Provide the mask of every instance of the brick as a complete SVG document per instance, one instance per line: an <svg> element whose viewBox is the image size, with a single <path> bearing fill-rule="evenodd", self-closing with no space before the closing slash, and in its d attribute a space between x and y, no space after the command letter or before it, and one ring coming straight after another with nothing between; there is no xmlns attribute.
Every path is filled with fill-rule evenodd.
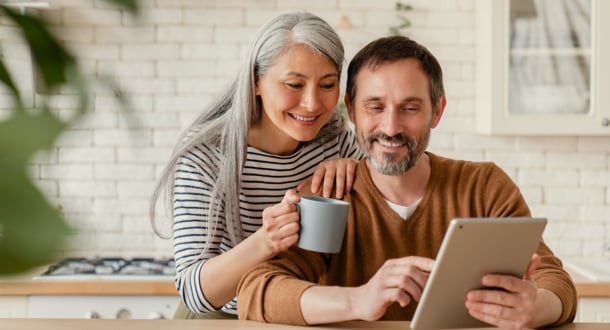
<svg viewBox="0 0 610 330"><path fill-rule="evenodd" d="M149 129L153 127L157 129L174 128L178 128L178 119L179 115L176 113L157 113L151 112L149 113L139 113L137 117L137 121L134 120L132 123L131 130L145 130ZM136 143L142 146L147 145L151 145L150 135L147 135L147 139L146 144L142 143ZM121 127L126 127L126 125L121 125Z"/></svg>
<svg viewBox="0 0 610 330"><path fill-rule="evenodd" d="M150 181L121 181L123 182L118 182L117 191L119 198L129 199L138 198L150 198L154 187L154 182Z"/></svg>
<svg viewBox="0 0 610 330"><path fill-rule="evenodd" d="M160 42L209 42L213 40L214 34L214 28L206 26L159 26L156 31L156 39Z"/></svg>
<svg viewBox="0 0 610 330"><path fill-rule="evenodd" d="M111 26L95 27L93 36L96 43L123 43L128 44L151 43L155 41L155 27L151 25L146 26L117 26L119 27Z"/></svg>
<svg viewBox="0 0 610 330"><path fill-rule="evenodd" d="M233 44L216 44L211 42L209 43L198 43L194 44L190 43L181 44L181 58L188 60L215 60L221 57L227 59L240 59L240 46Z"/></svg>
<svg viewBox="0 0 610 330"><path fill-rule="evenodd" d="M41 171L41 179L47 179L62 180L66 179L71 180L85 180L93 178L93 164L58 164L56 165L41 165L40 169Z"/></svg>
<svg viewBox="0 0 610 330"><path fill-rule="evenodd" d="M121 59L126 60L156 60L179 59L180 47L178 44L138 44L134 45L126 44L121 46Z"/></svg>
<svg viewBox="0 0 610 330"><path fill-rule="evenodd" d="M93 27L87 26L82 26L76 27L72 26L68 27L64 26L59 26L52 29L55 36L60 40L65 42L80 43L89 43L93 42Z"/></svg>
<svg viewBox="0 0 610 330"><path fill-rule="evenodd" d="M581 185L585 187L610 187L610 171L604 170L581 170L581 174L582 178Z"/></svg>
<svg viewBox="0 0 610 330"><path fill-rule="evenodd" d="M212 8L216 6L214 2L207 0L203 1L199 0L156 0L157 6L161 8L172 7L207 7Z"/></svg>
<svg viewBox="0 0 610 330"><path fill-rule="evenodd" d="M396 1L394 0L378 0L374 1L366 0L338 0L338 9L352 9L350 10L357 9L376 9L385 8L389 10L394 10ZM409 4L412 2L410 0Z"/></svg>
<svg viewBox="0 0 610 330"><path fill-rule="evenodd" d="M219 8L244 8L267 9L267 10L276 8L276 0L258 0L254 1L248 0L214 0L215 6Z"/></svg>
<svg viewBox="0 0 610 330"><path fill-rule="evenodd" d="M72 126L74 129L78 129L111 128L118 127L118 115L116 112L104 111L92 111L94 112L89 112L86 116Z"/></svg>
<svg viewBox="0 0 610 330"><path fill-rule="evenodd" d="M157 146L172 147L175 145L182 130L180 129L155 129L153 135L153 146Z"/></svg>
<svg viewBox="0 0 610 330"><path fill-rule="evenodd" d="M164 78L147 79L143 78L134 78L130 79L124 79L122 85L128 93L136 95L139 94L174 94L176 89L174 79Z"/></svg>
<svg viewBox="0 0 610 330"><path fill-rule="evenodd" d="M63 180L59 182L59 193L62 198L74 196L85 197L108 197L117 196L116 184L114 182L100 181L85 181Z"/></svg>
<svg viewBox="0 0 610 330"><path fill-rule="evenodd" d="M183 10L179 8L146 8L142 13L142 18L143 22L150 24L178 24L183 22Z"/></svg>
<svg viewBox="0 0 610 330"><path fill-rule="evenodd" d="M189 95L201 93L217 93L223 89L228 81L224 82L220 82L218 79L208 78L185 78L177 81L177 85L176 89L179 94L185 94Z"/></svg>
<svg viewBox="0 0 610 330"><path fill-rule="evenodd" d="M580 152L578 157L574 157L574 153L564 152L558 152L550 151L547 155L547 167L554 169L564 169L577 168L584 169L607 169L606 157L604 155L597 153L586 153Z"/></svg>
<svg viewBox="0 0 610 330"><path fill-rule="evenodd" d="M549 203L570 205L577 206L598 205L604 203L604 195L605 193L604 188L599 188L591 187L593 188L577 187L564 187L558 188L550 187L545 189L545 201Z"/></svg>
<svg viewBox="0 0 610 330"><path fill-rule="evenodd" d="M309 0L305 2L290 0L278 0L277 4L277 8L282 9L304 10L313 11L317 11L321 9L337 9L336 1L322 0Z"/></svg>
<svg viewBox="0 0 610 330"><path fill-rule="evenodd" d="M214 41L221 41L224 43L249 43L253 37L254 33L250 28L242 27L218 27L213 31Z"/></svg>
<svg viewBox="0 0 610 330"><path fill-rule="evenodd" d="M524 168L519 170L518 179L518 184L521 186L532 186L555 187L569 187L578 185L580 181L580 176L578 170L550 170L541 168L537 169Z"/></svg>
<svg viewBox="0 0 610 330"><path fill-rule="evenodd" d="M107 129L105 130L95 130L93 137L95 145L98 146L108 147L113 146L127 146L131 147L142 146L150 146L152 143L152 134L150 129L128 129L130 130L122 129Z"/></svg>
<svg viewBox="0 0 610 330"><path fill-rule="evenodd" d="M75 51L75 55L79 58L87 60L118 60L119 56L120 50L118 45L106 44L81 44L77 45L72 45L72 47Z"/></svg>
<svg viewBox="0 0 610 330"><path fill-rule="evenodd" d="M163 78L172 77L212 77L216 75L215 69L217 66L215 61L198 61L190 60L188 61L165 61L157 63L157 70L158 76Z"/></svg>
<svg viewBox="0 0 610 330"><path fill-rule="evenodd" d="M124 180L153 180L153 165L149 164L94 164L94 178L97 180L112 180L120 182Z"/></svg>
<svg viewBox="0 0 610 330"><path fill-rule="evenodd" d="M115 156L114 148L110 147L61 147L59 151L58 159L60 163L80 163L103 162L107 163L110 162L114 162Z"/></svg>
<svg viewBox="0 0 610 330"><path fill-rule="evenodd" d="M64 25L82 25L86 26L93 25L121 25L121 13L119 10L107 9L99 9L81 8L69 7L63 9L63 13L62 16Z"/></svg>
<svg viewBox="0 0 610 330"><path fill-rule="evenodd" d="M208 102L202 97L198 95L186 95L182 96L176 95L155 95L153 104L155 112L164 112L162 113L171 112L194 111L200 111L206 106Z"/></svg>
<svg viewBox="0 0 610 330"><path fill-rule="evenodd" d="M245 20L244 17L244 9L234 9L189 9L184 12L184 23L188 26L184 28L193 28L193 25L209 25L213 26L234 25L243 25Z"/></svg>
<svg viewBox="0 0 610 330"><path fill-rule="evenodd" d="M151 147L147 147L137 148L117 147L117 159L120 163L129 164L147 164L151 162L167 162L168 157L171 153L171 148Z"/></svg>
<svg viewBox="0 0 610 330"><path fill-rule="evenodd" d="M105 74L119 75L119 73L121 77L154 77L156 72L154 62L151 60L144 60L136 61L138 60L120 61L106 61L102 60L97 62L97 71L107 73Z"/></svg>
<svg viewBox="0 0 610 330"><path fill-rule="evenodd" d="M67 130L62 132L58 139L55 143L56 146L63 147L85 147L92 146L93 144L92 132L88 130Z"/></svg>

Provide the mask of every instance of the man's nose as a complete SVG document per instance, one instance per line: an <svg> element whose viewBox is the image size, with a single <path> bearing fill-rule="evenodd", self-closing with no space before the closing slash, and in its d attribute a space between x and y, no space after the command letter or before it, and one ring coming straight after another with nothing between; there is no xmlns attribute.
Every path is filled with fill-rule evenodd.
<svg viewBox="0 0 610 330"><path fill-rule="evenodd" d="M399 115L397 110L393 108L388 108L382 114L381 123L380 127L383 133L389 136L394 136L402 133L402 126L399 119Z"/></svg>

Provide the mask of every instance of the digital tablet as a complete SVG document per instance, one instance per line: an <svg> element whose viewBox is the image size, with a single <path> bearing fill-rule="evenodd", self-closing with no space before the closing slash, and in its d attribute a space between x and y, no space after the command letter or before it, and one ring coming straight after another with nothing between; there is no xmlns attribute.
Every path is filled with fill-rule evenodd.
<svg viewBox="0 0 610 330"><path fill-rule="evenodd" d="M465 306L466 295L469 290L481 287L482 276L489 273L506 274L522 277L540 242L547 220L543 218L463 218L452 220L444 237L433 269L427 282L411 323L411 330L456 328L489 327L489 325L470 316Z"/></svg>

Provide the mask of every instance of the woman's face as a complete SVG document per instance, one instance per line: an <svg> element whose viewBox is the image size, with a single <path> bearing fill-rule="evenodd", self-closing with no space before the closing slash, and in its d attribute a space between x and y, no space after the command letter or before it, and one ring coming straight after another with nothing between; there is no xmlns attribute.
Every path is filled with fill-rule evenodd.
<svg viewBox="0 0 610 330"><path fill-rule="evenodd" d="M260 77L256 87L256 94L261 97L263 109L260 122L255 125L254 129L258 131L258 138L255 144L268 152L283 154L294 152L300 142L312 140L330 117L337 103L339 95L339 77L336 67L329 59L305 46L297 45L276 59L275 63Z"/></svg>

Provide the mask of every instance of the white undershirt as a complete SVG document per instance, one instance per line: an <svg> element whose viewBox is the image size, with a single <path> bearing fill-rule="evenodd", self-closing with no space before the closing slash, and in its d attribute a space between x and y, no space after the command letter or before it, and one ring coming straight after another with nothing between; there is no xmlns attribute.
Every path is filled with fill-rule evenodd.
<svg viewBox="0 0 610 330"><path fill-rule="evenodd" d="M388 200L386 200L386 201L391 208L399 215L405 220L409 220L408 219L413 213L421 201L423 197L419 197L415 202L408 206L405 206L394 203Z"/></svg>

